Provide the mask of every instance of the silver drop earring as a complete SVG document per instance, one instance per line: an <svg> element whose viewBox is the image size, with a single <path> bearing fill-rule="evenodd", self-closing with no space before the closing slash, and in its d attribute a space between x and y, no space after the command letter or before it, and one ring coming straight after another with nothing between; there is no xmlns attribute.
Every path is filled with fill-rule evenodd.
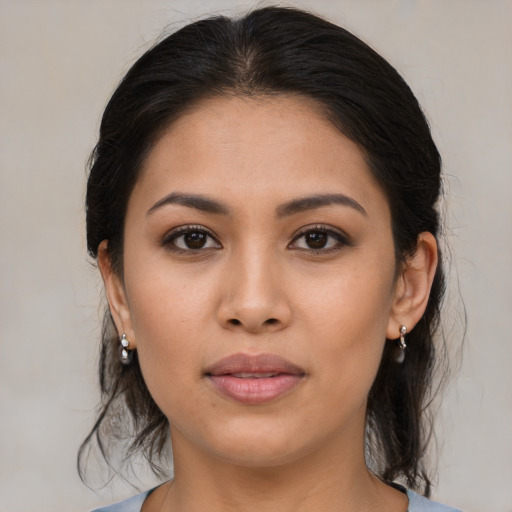
<svg viewBox="0 0 512 512"><path fill-rule="evenodd" d="M405 350L406 346L405 340L405 336L407 332L407 328L405 325L401 325L400 328L400 339L399 344L401 349L404 350Z"/></svg>
<svg viewBox="0 0 512 512"><path fill-rule="evenodd" d="M405 356L405 348L406 350L405 336L407 332L407 328L406 326L402 324L399 329L400 335L397 353L396 354L396 362L400 364L404 362Z"/></svg>
<svg viewBox="0 0 512 512"><path fill-rule="evenodd" d="M120 350L120 359L123 365L128 365L131 363L132 359L132 353L133 351L128 349L128 348L130 344L129 340L127 338L125 333L123 333L120 340L121 347Z"/></svg>

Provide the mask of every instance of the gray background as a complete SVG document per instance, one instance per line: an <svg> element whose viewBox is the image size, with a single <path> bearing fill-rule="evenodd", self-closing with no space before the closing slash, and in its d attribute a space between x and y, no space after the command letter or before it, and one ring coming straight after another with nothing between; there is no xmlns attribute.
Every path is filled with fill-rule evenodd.
<svg viewBox="0 0 512 512"><path fill-rule="evenodd" d="M93 493L80 482L75 471L75 451L91 425L97 400L96 367L101 287L95 269L86 261L82 206L84 197L85 161L95 141L102 110L114 86L128 67L168 24L173 30L207 12L242 12L254 3L233 1L53 0L0 0L0 512L79 512L135 492L123 483ZM408 80L428 114L436 140L444 158L448 239L454 257L447 319L456 357L460 330L449 326L460 314L459 286L469 319L462 366L444 398L438 418L439 483L434 492L436 498L469 511L512 512L512 338L509 325L512 315L511 256L512 244L512 29L512 2L508 0L321 0L285 3L310 8L355 32L390 60Z"/></svg>

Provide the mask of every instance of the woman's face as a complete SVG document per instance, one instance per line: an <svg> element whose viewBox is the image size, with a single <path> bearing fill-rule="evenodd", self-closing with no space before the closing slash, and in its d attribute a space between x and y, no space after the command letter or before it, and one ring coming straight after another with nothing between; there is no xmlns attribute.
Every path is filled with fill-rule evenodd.
<svg viewBox="0 0 512 512"><path fill-rule="evenodd" d="M119 329L136 347L144 377L152 396L170 422L175 454L191 449L208 456L251 466L277 465L332 447L362 450L367 396L378 368L386 336L397 338L395 259L389 206L358 148L322 116L317 104L304 98L279 96L272 98L221 98L206 100L173 124L151 151L129 201L126 217L124 251L124 284L117 280L109 295Z"/></svg>

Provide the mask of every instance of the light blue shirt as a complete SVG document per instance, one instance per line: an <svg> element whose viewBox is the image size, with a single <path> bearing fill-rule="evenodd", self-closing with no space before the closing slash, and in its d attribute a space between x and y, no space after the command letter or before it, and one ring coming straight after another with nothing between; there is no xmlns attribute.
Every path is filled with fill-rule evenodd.
<svg viewBox="0 0 512 512"><path fill-rule="evenodd" d="M408 489L406 491L409 501L407 512L461 512L460 510L435 502L417 494ZM149 490L121 502L108 506L97 509L91 512L140 512L143 504L146 498L152 490Z"/></svg>

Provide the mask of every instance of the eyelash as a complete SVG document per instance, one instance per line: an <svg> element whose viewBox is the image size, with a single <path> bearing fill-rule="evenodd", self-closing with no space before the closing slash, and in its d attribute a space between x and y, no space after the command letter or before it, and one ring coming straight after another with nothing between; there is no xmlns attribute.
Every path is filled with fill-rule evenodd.
<svg viewBox="0 0 512 512"><path fill-rule="evenodd" d="M352 243L347 235L330 227L322 225L309 226L304 228L295 235L288 246L289 249L305 252L311 254L327 254L341 250L345 246L351 246ZM175 252L184 253L197 253L208 250L222 248L221 244L212 232L203 226L188 225L176 228L167 233L162 240L160 245L169 249ZM318 233L335 239L337 243L332 247L324 248L322 247L317 249L310 247L293 247L301 238L312 233ZM214 247L183 248L176 245L176 241L181 237L195 233L199 233L206 236L214 242ZM206 244L212 243L207 240Z"/></svg>
<svg viewBox="0 0 512 512"><path fill-rule="evenodd" d="M161 242L161 246L168 248L170 250L177 252L186 253L193 252L198 253L201 251L212 249L217 249L222 247L220 243L211 231L202 226L186 225L188 226L182 226L174 229L165 235ZM199 233L208 237L215 242L217 247L202 247L194 249L195 248L184 248L176 246L176 242L179 238L194 233Z"/></svg>
<svg viewBox="0 0 512 512"><path fill-rule="evenodd" d="M353 245L350 239L345 233L323 225L307 226L298 232L297 236L296 234L288 247L297 250L315 254L327 254L341 250L344 247ZM316 248L294 248L291 246L303 237L311 233L319 233L335 239L337 241L333 247L314 249Z"/></svg>

